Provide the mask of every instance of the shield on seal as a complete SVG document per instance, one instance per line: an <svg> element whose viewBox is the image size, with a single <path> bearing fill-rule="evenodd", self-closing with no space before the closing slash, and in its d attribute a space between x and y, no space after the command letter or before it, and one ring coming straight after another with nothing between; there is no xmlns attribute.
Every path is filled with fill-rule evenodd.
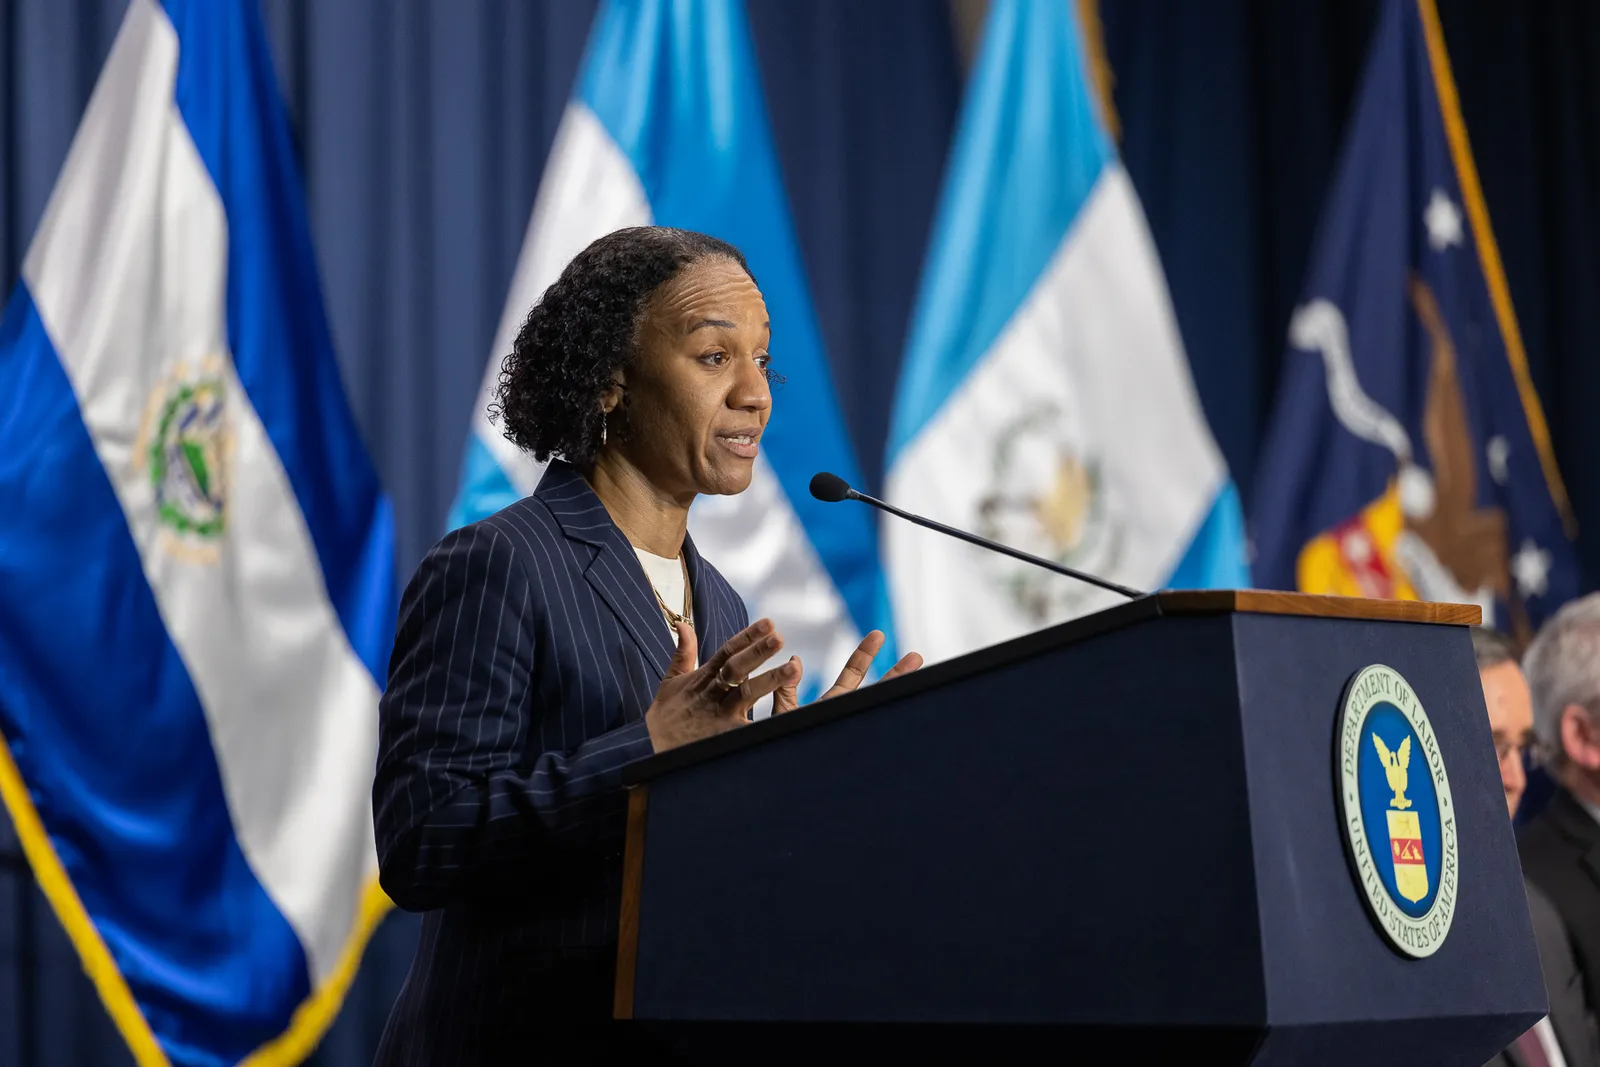
<svg viewBox="0 0 1600 1067"><path fill-rule="evenodd" d="M1386 812L1396 888L1404 898L1415 903L1428 895L1429 887L1420 823L1416 811L1391 811Z"/></svg>

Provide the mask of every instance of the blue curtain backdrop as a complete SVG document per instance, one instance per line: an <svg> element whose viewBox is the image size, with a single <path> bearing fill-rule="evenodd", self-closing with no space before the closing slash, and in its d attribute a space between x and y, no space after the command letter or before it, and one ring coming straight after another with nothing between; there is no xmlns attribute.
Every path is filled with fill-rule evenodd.
<svg viewBox="0 0 1600 1067"><path fill-rule="evenodd" d="M595 0L263 0L283 88L294 119L334 337L354 411L396 506L402 579L439 532L455 486L467 422L544 160L583 46ZM1287 326L1376 10L1376 0L1225 0L1176 6L1164 0L1101 0L1126 160L1152 223L1206 411L1248 503L1261 426L1272 397ZM846 416L869 481L879 484L888 403L959 94L958 55L947 5L919 0L748 0L774 131L818 313ZM1589 588L1600 568L1600 304L1600 15L1580 0L1485 0L1440 5L1467 121L1533 367L1580 522ZM127 0L0 0L0 284L8 292L124 10ZM0 1065L101 1065L130 1063L0 819ZM398 914L381 928L343 1014L313 1063L365 1065L410 958L417 924Z"/></svg>

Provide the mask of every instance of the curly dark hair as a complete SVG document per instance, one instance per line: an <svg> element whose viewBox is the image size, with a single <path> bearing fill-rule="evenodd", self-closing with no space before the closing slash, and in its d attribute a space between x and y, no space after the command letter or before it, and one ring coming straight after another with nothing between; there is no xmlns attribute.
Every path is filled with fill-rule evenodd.
<svg viewBox="0 0 1600 1067"><path fill-rule="evenodd" d="M726 258L751 273L743 254L729 243L701 233L666 227L647 226L620 229L596 240L575 257L529 312L502 367L490 418L502 420L504 437L542 462L557 454L582 469L591 466L600 447L603 422L600 400L614 382L615 370L628 364L636 354L643 311L653 292L685 268L706 258Z"/></svg>

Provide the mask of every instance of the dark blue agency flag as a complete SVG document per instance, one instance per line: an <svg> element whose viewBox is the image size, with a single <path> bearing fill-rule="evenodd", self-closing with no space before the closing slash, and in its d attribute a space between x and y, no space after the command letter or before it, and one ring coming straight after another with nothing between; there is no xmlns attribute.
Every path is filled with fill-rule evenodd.
<svg viewBox="0 0 1600 1067"><path fill-rule="evenodd" d="M1567 502L1533 385L1461 116L1433 0L1390 0L1382 11L1340 166L1319 230L1304 296L1292 315L1285 371L1256 484L1251 526L1256 584L1318 593L1480 603L1487 624L1526 639L1539 621L1579 590Z"/></svg>

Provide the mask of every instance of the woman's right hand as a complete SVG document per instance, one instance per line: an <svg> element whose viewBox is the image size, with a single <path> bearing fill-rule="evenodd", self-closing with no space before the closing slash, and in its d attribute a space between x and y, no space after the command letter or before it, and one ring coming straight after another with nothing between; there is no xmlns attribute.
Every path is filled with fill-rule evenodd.
<svg viewBox="0 0 1600 1067"><path fill-rule="evenodd" d="M688 623L677 624L678 647L644 720L655 751L660 752L747 724L748 712L757 701L785 685L797 685L802 668L796 658L759 675L751 676L753 671L782 649L784 641L769 619L760 619L735 635L696 669L697 637Z"/></svg>

